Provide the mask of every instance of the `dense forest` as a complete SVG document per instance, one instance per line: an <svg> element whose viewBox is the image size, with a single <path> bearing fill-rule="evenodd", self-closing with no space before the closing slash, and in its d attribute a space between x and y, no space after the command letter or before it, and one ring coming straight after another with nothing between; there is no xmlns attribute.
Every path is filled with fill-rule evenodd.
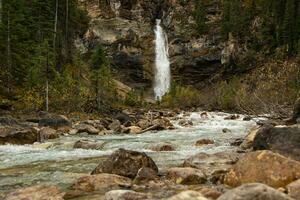
<svg viewBox="0 0 300 200"><path fill-rule="evenodd" d="M70 111L88 111L100 109L102 103L110 104L115 94L110 66L110 60L106 56L105 49L100 45L94 45L84 56L75 47L76 41L81 40L88 29L89 19L87 12L80 6L77 0L53 0L49 1L35 0L26 1L20 0L1 0L0 35L0 65L1 69L0 80L0 104L3 108L12 106L18 109L29 108L38 110L51 108L56 109L63 109L67 104ZM230 90L235 86L235 81L240 74L245 74L270 60L283 62L289 60L298 63L300 51L300 2L296 0L222 0L220 4L222 8L222 18L220 26L224 42L229 41L234 38L241 50L227 65L226 85L221 87L224 91L217 93L223 102L213 106L230 109L237 106L232 102L238 92ZM201 37L208 33L207 16L209 12L205 6L210 3L205 0L194 0L196 5L195 9L190 11L196 22L195 30L199 33L194 37ZM164 98L168 105L177 105L186 98L193 99L189 105L198 105L200 98L194 88L185 89L173 85L169 95ZM294 77L293 84L293 101L298 94L298 77ZM137 96L130 94L127 101L131 105L136 105ZM177 103L173 103L177 97Z"/></svg>

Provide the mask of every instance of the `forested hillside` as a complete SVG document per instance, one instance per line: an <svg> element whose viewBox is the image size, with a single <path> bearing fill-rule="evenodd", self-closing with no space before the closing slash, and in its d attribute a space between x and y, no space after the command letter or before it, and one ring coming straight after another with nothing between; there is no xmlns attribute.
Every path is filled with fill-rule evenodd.
<svg viewBox="0 0 300 200"><path fill-rule="evenodd" d="M3 0L1 7L0 36L0 54L1 80L0 92L2 101L19 101L23 103L28 103L30 107L33 103L40 109L42 105L45 106L45 94L47 85L49 85L50 94L63 99L71 95L76 95L76 90L80 90L80 85L83 79L84 73L87 69L83 63L78 52L74 47L74 41L83 36L88 27L88 18L85 12L79 8L76 0L59 0L55 1L34 0L30 1L16 0Z"/></svg>

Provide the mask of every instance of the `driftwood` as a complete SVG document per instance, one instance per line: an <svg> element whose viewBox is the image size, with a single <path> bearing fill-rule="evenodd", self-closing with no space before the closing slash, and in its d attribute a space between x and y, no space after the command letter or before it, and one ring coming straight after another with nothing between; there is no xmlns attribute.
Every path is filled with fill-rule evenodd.
<svg viewBox="0 0 300 200"><path fill-rule="evenodd" d="M145 129L138 133L140 134L144 133L148 131L154 130L158 130L156 129L159 128L160 125L158 124L151 126Z"/></svg>

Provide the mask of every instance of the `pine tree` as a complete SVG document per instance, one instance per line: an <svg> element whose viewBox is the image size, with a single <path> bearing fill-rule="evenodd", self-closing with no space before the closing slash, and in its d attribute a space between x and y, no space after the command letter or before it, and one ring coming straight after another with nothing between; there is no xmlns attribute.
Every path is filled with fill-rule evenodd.
<svg viewBox="0 0 300 200"><path fill-rule="evenodd" d="M203 34L206 30L207 28L205 23L206 21L206 12L205 5L203 0L195 0L197 1L196 5L196 9L194 15L195 17L197 33L199 34Z"/></svg>

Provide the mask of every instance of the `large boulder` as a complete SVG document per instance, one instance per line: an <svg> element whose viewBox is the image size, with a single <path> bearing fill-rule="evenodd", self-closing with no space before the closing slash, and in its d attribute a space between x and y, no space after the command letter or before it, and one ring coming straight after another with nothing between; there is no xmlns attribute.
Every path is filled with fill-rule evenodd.
<svg viewBox="0 0 300 200"><path fill-rule="evenodd" d="M121 126L121 122L118 120L114 120L108 127L109 129L114 131L115 132L121 132L122 128Z"/></svg>
<svg viewBox="0 0 300 200"><path fill-rule="evenodd" d="M173 181L178 184L189 185L203 184L204 183L207 181L206 176L201 170L193 168L188 168L190 167L183 168L175 167L166 170L166 178Z"/></svg>
<svg viewBox="0 0 300 200"><path fill-rule="evenodd" d="M153 160L144 153L122 149L118 149L120 150L115 151L108 159L102 162L93 170L92 174L104 173L108 173L115 174L131 178L134 178L137 174L140 168L145 167L151 168L152 169L158 173L158 169L156 165Z"/></svg>
<svg viewBox="0 0 300 200"><path fill-rule="evenodd" d="M272 187L283 187L295 180L300 178L300 162L287 158L279 154L268 151L257 151L248 153L239 160L230 170L226 175L224 182L228 185L234 187L247 183L257 182L266 184Z"/></svg>
<svg viewBox="0 0 300 200"><path fill-rule="evenodd" d="M107 192L105 195L106 200L143 200L147 199L147 195L143 193L136 192L131 190L114 190Z"/></svg>
<svg viewBox="0 0 300 200"><path fill-rule="evenodd" d="M57 131L56 130L49 127L42 127L44 128L40 129L39 134L41 143L42 142L44 142L46 140L50 139L54 139L59 138L59 135Z"/></svg>
<svg viewBox="0 0 300 200"><path fill-rule="evenodd" d="M104 142L98 142L86 140L80 140L76 142L75 143L73 148L86 149L91 149L98 150L103 149L103 148L106 143Z"/></svg>
<svg viewBox="0 0 300 200"><path fill-rule="evenodd" d="M22 145L25 144L32 144L35 142L39 141L39 135L37 130L33 128L20 128L4 127L0 127L0 145L7 144L5 143Z"/></svg>
<svg viewBox="0 0 300 200"><path fill-rule="evenodd" d="M71 187L71 189L78 191L89 192L91 192L109 188L121 188L123 187L127 188L131 186L131 179L117 175L113 174L109 174L101 173L103 174L91 175L82 177L77 180Z"/></svg>
<svg viewBox="0 0 300 200"><path fill-rule="evenodd" d="M220 196L217 200L291 200L293 199L287 196L287 195L276 190L270 187L260 183L249 183L251 184L246 184L236 188L228 191L224 194Z"/></svg>
<svg viewBox="0 0 300 200"><path fill-rule="evenodd" d="M300 200L300 179L297 180L287 185L286 187L288 195L296 200Z"/></svg>
<svg viewBox="0 0 300 200"><path fill-rule="evenodd" d="M46 126L54 128L65 127L63 126L70 127L72 126L72 123L66 116L62 115L52 115L48 114L48 115L42 117L39 121L39 126Z"/></svg>
<svg viewBox="0 0 300 200"><path fill-rule="evenodd" d="M100 131L93 126L89 124L77 124L79 125L75 125L74 127L77 131L77 133L85 133L83 132L93 135L97 135Z"/></svg>
<svg viewBox="0 0 300 200"><path fill-rule="evenodd" d="M63 193L55 186L45 186L40 185L36 186L33 186L25 188L18 189L7 194L4 198L4 200L63 200L64 193Z"/></svg>
<svg viewBox="0 0 300 200"><path fill-rule="evenodd" d="M208 200L208 199L204 197L201 193L195 191L189 190L187 190L168 198L165 200Z"/></svg>
<svg viewBox="0 0 300 200"><path fill-rule="evenodd" d="M258 132L253 142L253 149L256 150L271 150L281 154L292 158L300 161L300 128L298 127L283 127L263 126Z"/></svg>

